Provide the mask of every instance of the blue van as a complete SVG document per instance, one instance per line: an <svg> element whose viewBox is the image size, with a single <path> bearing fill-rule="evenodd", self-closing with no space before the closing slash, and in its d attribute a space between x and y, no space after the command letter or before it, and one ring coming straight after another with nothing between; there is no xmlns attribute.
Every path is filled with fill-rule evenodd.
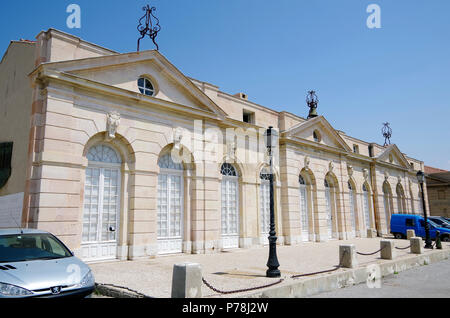
<svg viewBox="0 0 450 318"><path fill-rule="evenodd" d="M397 214L392 214L390 224L391 232L396 239L406 238L407 230L412 229L415 231L415 235L419 237L425 238L425 222L424 217L419 215ZM430 238L435 240L436 236L436 231L439 231L441 240L446 242L450 241L450 229L448 228L441 227L434 222L428 219L428 222L430 226Z"/></svg>

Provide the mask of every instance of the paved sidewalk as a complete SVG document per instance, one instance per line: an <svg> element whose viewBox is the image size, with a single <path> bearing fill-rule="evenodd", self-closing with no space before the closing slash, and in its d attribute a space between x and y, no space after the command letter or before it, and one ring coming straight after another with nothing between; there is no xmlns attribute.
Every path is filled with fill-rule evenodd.
<svg viewBox="0 0 450 318"><path fill-rule="evenodd" d="M352 298L356 297L361 298L450 298L450 258L443 261L425 266L417 267L401 273L391 275L382 279L378 288L369 288L364 284L358 285L310 296L312 298Z"/></svg>
<svg viewBox="0 0 450 318"><path fill-rule="evenodd" d="M250 249L238 249L218 254L208 254L192 255L188 254L168 256L163 256L153 259L146 259L131 261L119 261L104 263L90 264L95 276L97 283L118 285L126 287L152 297L163 298L171 298L171 289L173 265L186 262L199 263L202 267L203 277L216 288L223 291L235 290L265 285L278 281L275 279L265 278L266 266L268 255L268 247L258 247ZM277 246L277 252L283 281L278 287L304 278L292 279L290 276L332 269L339 263L339 244L355 244L357 252L369 253L379 250L381 238L358 238L350 240L331 241L323 243L304 243L294 246ZM374 263L381 263L386 261L380 259L380 253L370 256L358 256L359 267ZM203 297L240 297L253 292L222 295L215 292L203 285L202 290ZM394 240L397 247L405 247L409 245L409 240ZM397 259L411 255L408 250L397 250ZM450 248L450 244L443 243L444 250ZM344 271L347 269L339 269L335 272ZM425 250L425 254L432 251Z"/></svg>

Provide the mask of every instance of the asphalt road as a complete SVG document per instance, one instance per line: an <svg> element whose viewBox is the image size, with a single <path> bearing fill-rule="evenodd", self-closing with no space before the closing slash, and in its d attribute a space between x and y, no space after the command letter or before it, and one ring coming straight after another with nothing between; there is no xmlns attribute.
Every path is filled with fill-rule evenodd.
<svg viewBox="0 0 450 318"><path fill-rule="evenodd" d="M429 265L422 266L382 278L380 288L370 288L365 284L358 285L312 296L310 298L403 298L450 298L450 258L443 261Z"/></svg>

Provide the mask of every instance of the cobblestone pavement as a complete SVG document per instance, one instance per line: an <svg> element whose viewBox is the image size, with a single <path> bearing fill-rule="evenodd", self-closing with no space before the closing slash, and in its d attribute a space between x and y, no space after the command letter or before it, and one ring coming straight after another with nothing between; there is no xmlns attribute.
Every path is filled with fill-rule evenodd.
<svg viewBox="0 0 450 318"><path fill-rule="evenodd" d="M145 259L130 261L117 261L105 263L90 264L95 276L97 283L110 284L127 287L149 296L167 298L171 296L172 273L174 264L189 262L201 264L204 278L216 288L223 291L234 290L270 284L275 281L265 277L266 265L268 258L268 247L257 247L249 249L238 249L216 254L203 254L195 255L187 254L167 256L162 256L152 259ZM338 240L320 243L308 242L293 246L277 246L277 252L282 276L285 280L282 284L286 284L294 280L290 276L330 269L339 264L339 244L355 244L358 252L369 253L380 249L380 238L358 238L350 240ZM358 256L359 265L363 266L371 263L384 262L377 254L370 256ZM203 285L202 290L203 297L238 297L244 294L220 295ZM409 240L395 240L396 247L405 247L409 245ZM408 250L397 250L397 258L405 257L410 254ZM449 248L448 242L444 247ZM339 272L347 269L338 269Z"/></svg>

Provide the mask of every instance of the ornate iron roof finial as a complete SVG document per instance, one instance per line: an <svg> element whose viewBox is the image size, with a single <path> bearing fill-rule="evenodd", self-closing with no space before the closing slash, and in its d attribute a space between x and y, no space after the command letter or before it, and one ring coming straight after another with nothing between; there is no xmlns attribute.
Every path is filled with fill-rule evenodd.
<svg viewBox="0 0 450 318"><path fill-rule="evenodd" d="M144 16L139 20L139 24L137 28L141 35L141 36L138 40L137 50L139 53L140 47L140 40L144 38L147 34L152 40L156 47L156 50L159 50L159 47L155 40L161 28L159 24L159 19L157 19L153 13L156 11L156 7L150 7L148 4L145 8L144 6L142 10L146 12ZM156 21L156 22L153 26L152 20L152 16ZM143 21L145 18L145 26L143 25Z"/></svg>
<svg viewBox="0 0 450 318"><path fill-rule="evenodd" d="M310 111L307 119L313 118L318 116L316 109L317 109L318 103L319 101L315 91L313 90L309 91L308 93L306 101L309 108L310 106Z"/></svg>
<svg viewBox="0 0 450 318"><path fill-rule="evenodd" d="M392 135L392 130L389 125L391 124L387 122L385 123L383 123L382 133L385 139L384 147L385 146L390 145L391 143L390 139Z"/></svg>

